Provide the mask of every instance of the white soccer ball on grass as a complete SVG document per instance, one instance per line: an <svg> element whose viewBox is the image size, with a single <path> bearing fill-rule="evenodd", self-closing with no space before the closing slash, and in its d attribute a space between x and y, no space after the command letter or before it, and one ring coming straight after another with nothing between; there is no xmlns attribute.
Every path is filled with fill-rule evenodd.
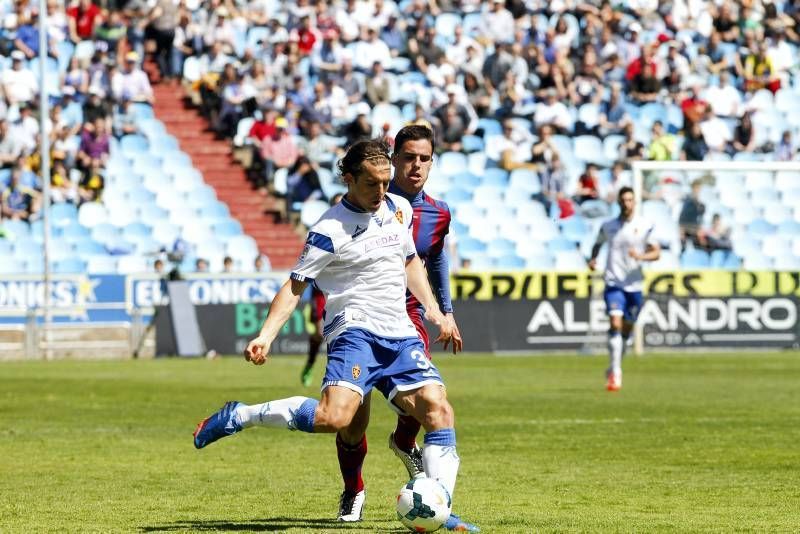
<svg viewBox="0 0 800 534"><path fill-rule="evenodd" d="M402 487L397 497L397 503L396 507L398 519L413 532L432 532L438 530L448 518L451 512L451 498L446 488L437 480L429 478L419 478L411 480Z"/></svg>

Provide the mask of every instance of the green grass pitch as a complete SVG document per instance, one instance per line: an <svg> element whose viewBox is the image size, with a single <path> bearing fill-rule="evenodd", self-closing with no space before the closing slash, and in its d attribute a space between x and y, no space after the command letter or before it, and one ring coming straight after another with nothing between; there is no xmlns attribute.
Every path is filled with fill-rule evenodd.
<svg viewBox="0 0 800 534"><path fill-rule="evenodd" d="M456 413L461 470L454 500L455 511L478 523L485 532L798 532L800 525L800 353L784 353L648 356L626 360L624 390L614 395L603 390L605 358L598 356L498 357L482 356L438 357ZM341 488L332 436L256 428L196 451L190 437L197 422L231 398L253 403L300 394L317 397L317 389L299 385L300 358L281 357L255 368L241 359L9 363L0 365L0 532L403 532L394 515L394 497L404 481L403 469L385 445L394 420L378 394L374 399L365 474L368 496L364 522L346 526L333 521ZM321 378L323 357L315 374Z"/></svg>

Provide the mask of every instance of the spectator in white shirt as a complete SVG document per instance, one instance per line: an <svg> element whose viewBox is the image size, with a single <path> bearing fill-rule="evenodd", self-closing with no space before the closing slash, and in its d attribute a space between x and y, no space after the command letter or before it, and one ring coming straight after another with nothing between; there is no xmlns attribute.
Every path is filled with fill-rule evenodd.
<svg viewBox="0 0 800 534"><path fill-rule="evenodd" d="M8 102L11 105L32 101L38 93L39 89L38 83L34 73L24 66L25 54L18 50L11 52L12 68L2 72L2 88Z"/></svg>
<svg viewBox="0 0 800 534"><path fill-rule="evenodd" d="M705 100L709 102L714 114L723 117L738 117L742 99L740 92L730 84L730 74L726 71L722 71L719 77L719 85L708 88L705 95Z"/></svg>
<svg viewBox="0 0 800 534"><path fill-rule="evenodd" d="M570 130L572 120L568 110L564 103L557 100L557 89L551 88L546 93L545 101L536 105L536 109L534 115L534 122L537 128L547 124L554 126L556 130L562 133Z"/></svg>
<svg viewBox="0 0 800 534"><path fill-rule="evenodd" d="M366 38L358 43L354 56L353 61L354 66L363 72L369 72L375 62L380 62L386 70L391 67L392 59L391 53L387 45L379 39L376 31L372 28L368 28L366 32Z"/></svg>
<svg viewBox="0 0 800 534"><path fill-rule="evenodd" d="M505 0L492 0L488 11L483 14L480 29L480 34L483 39L491 43L510 39L514 35L515 24L513 16L505 7Z"/></svg>
<svg viewBox="0 0 800 534"><path fill-rule="evenodd" d="M140 56L135 52L128 52L125 57L125 63L121 70L115 72L112 78L112 92L115 98L120 101L125 97L135 102L153 103L153 92L147 76L137 65Z"/></svg>

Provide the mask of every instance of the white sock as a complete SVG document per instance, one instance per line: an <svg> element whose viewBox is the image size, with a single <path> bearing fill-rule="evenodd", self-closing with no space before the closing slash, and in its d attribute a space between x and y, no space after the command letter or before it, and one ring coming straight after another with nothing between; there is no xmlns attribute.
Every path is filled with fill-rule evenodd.
<svg viewBox="0 0 800 534"><path fill-rule="evenodd" d="M621 375L621 362L624 344L621 334L618 332L610 332L608 340L609 356L609 371L616 375Z"/></svg>
<svg viewBox="0 0 800 534"><path fill-rule="evenodd" d="M310 432L307 428L309 415L307 412L311 409L310 424L313 429L313 415L317 402L316 400L301 396L296 396L285 399L270 401L255 405L240 405L236 410L237 421L245 428L256 426L283 428L294 430L298 429Z"/></svg>
<svg viewBox="0 0 800 534"><path fill-rule="evenodd" d="M458 471L461 462L456 450L455 433L454 429L443 429L430 432L425 435L423 453L423 464L426 475L430 478L436 479L447 489L452 499Z"/></svg>

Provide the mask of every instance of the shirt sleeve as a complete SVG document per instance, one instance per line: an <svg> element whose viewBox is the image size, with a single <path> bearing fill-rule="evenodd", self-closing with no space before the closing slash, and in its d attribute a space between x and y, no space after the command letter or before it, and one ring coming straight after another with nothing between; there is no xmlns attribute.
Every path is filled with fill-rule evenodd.
<svg viewBox="0 0 800 534"><path fill-rule="evenodd" d="M291 278L298 281L311 283L335 257L335 252L333 242L330 236L312 229L308 234L304 248L296 264L291 273Z"/></svg>
<svg viewBox="0 0 800 534"><path fill-rule="evenodd" d="M432 288L442 313L452 313L453 309L449 287L449 264L447 254L442 247L436 252L427 256L426 267Z"/></svg>
<svg viewBox="0 0 800 534"><path fill-rule="evenodd" d="M601 246L605 243L607 239L606 230L606 224L604 224L600 227L595 244L595 246Z"/></svg>
<svg viewBox="0 0 800 534"><path fill-rule="evenodd" d="M644 236L645 244L648 245L655 246L659 244L659 242L655 235L654 229L654 225L649 222L645 224L645 231Z"/></svg>
<svg viewBox="0 0 800 534"><path fill-rule="evenodd" d="M404 209L403 212L407 227L405 250L405 256L407 261L413 258L417 253L414 240L413 229L413 211Z"/></svg>

